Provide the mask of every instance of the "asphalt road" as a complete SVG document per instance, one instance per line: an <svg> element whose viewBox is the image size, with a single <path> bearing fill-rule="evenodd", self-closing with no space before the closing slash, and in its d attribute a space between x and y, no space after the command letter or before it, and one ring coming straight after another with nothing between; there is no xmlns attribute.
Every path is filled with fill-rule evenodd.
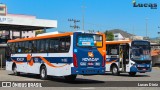
<svg viewBox="0 0 160 90"><path fill-rule="evenodd" d="M156 68L158 67L154 68L153 68L152 72L144 73L139 73L134 77L130 77L127 73L123 73L119 76L114 76L109 73L109 72L104 75L98 75L88 76L78 75L77 80L73 82L69 82L65 81L63 77L49 77L49 79L47 80L40 80L38 76L37 75L29 74L22 74L19 76L15 76L10 72L4 70L0 70L0 81L34 81L34 82L38 81L42 81L49 82L49 83L51 86L54 85L54 87L50 87L36 88L24 88L22 89L29 90L27 89L33 90L31 89L37 90L41 89L46 90L54 90L52 89L59 90L107 90L105 89L114 90L116 89L121 90L135 90L133 89L140 90L146 89L157 90L155 89L159 90L160 88L158 87L137 87L131 88L133 87L127 87L128 84L125 82L126 83L126 87L105 87L105 85L108 85L112 83L108 82L109 81L120 81L118 82L112 82L117 84L122 83L124 83L121 81L160 81L160 68ZM23 88L0 88L0 90L4 89L8 90L12 89L12 90L16 89L15 90L19 89L20 90ZM77 87L74 87L75 86Z"/></svg>

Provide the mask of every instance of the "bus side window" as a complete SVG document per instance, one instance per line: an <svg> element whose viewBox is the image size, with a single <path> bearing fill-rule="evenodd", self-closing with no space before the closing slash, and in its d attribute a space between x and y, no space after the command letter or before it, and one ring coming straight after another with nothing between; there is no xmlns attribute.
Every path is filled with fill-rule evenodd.
<svg viewBox="0 0 160 90"><path fill-rule="evenodd" d="M15 45L15 53L18 53L18 47L19 49L18 45L18 42L16 42Z"/></svg>
<svg viewBox="0 0 160 90"><path fill-rule="evenodd" d="M25 52L24 47L25 47L25 43L23 42L21 42L21 52L24 53Z"/></svg>
<svg viewBox="0 0 160 90"><path fill-rule="evenodd" d="M59 47L60 46L59 50L61 51L59 52L65 52L65 47L66 43L65 42L65 38L60 38L60 43Z"/></svg>
<svg viewBox="0 0 160 90"><path fill-rule="evenodd" d="M66 40L66 49L65 49L67 53L70 49L70 43L71 43L70 39L71 41L70 37L67 37Z"/></svg>
<svg viewBox="0 0 160 90"><path fill-rule="evenodd" d="M45 45L46 43L45 48L45 52L48 53L49 51L49 45L50 41L51 40L47 39Z"/></svg>
<svg viewBox="0 0 160 90"><path fill-rule="evenodd" d="M107 49L106 47L107 51L107 55L110 55L111 54L110 51L111 53L110 48L111 48L110 45L107 45Z"/></svg>
<svg viewBox="0 0 160 90"><path fill-rule="evenodd" d="M40 40L37 40L37 46L36 49L38 54L40 51L40 43L41 45Z"/></svg>
<svg viewBox="0 0 160 90"><path fill-rule="evenodd" d="M22 48L22 43L20 42L18 42L18 53L22 53L22 49L21 46Z"/></svg>
<svg viewBox="0 0 160 90"><path fill-rule="evenodd" d="M36 53L37 52L36 49L37 45L36 40L31 42L33 43L32 44L33 48L32 46L33 51L31 52Z"/></svg>
<svg viewBox="0 0 160 90"><path fill-rule="evenodd" d="M55 39L54 44L54 49L55 53L59 52L59 39L57 39L59 38Z"/></svg>
<svg viewBox="0 0 160 90"><path fill-rule="evenodd" d="M50 39L49 48L49 52L52 53L54 52L54 39Z"/></svg>
<svg viewBox="0 0 160 90"><path fill-rule="evenodd" d="M32 53L32 47L33 49L32 45L32 42L30 40L28 43L28 52L31 53Z"/></svg>
<svg viewBox="0 0 160 90"><path fill-rule="evenodd" d="M45 52L45 40L40 40L40 52L43 53Z"/></svg>
<svg viewBox="0 0 160 90"><path fill-rule="evenodd" d="M118 55L119 53L119 49L118 45L107 45L107 55Z"/></svg>
<svg viewBox="0 0 160 90"><path fill-rule="evenodd" d="M27 40L25 43L25 53L28 53L29 51L28 44L29 44Z"/></svg>

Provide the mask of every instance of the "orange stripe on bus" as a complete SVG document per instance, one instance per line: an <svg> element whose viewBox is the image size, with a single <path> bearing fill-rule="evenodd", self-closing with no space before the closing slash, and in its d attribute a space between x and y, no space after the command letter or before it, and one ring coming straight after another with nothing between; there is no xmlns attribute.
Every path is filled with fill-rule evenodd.
<svg viewBox="0 0 160 90"><path fill-rule="evenodd" d="M47 60L43 57L39 56L35 56L41 58L45 63L51 67L58 68L66 66L67 64L60 66L56 66L52 64Z"/></svg>
<svg viewBox="0 0 160 90"><path fill-rule="evenodd" d="M43 36L39 36L31 38L27 38L19 39L12 40L8 40L8 42L15 42L28 41L35 40L44 39L57 37L68 36L73 35L73 32L66 32L68 33L56 34Z"/></svg>
<svg viewBox="0 0 160 90"><path fill-rule="evenodd" d="M18 62L14 60L11 61L17 64L23 64L25 62Z"/></svg>
<svg viewBox="0 0 160 90"><path fill-rule="evenodd" d="M56 66L52 64L47 60L43 57L40 56L36 56L34 57L38 57L42 59L42 61L44 61L47 65L51 67L58 68L66 66L67 64L60 66ZM31 66L33 66L34 63L32 58L30 58L31 60L27 63ZM11 61L17 64L23 64L25 62L18 62L14 60ZM29 56L28 54L27 56Z"/></svg>
<svg viewBox="0 0 160 90"><path fill-rule="evenodd" d="M34 62L31 55L29 54L28 53L27 58L28 64L31 66L33 66Z"/></svg>
<svg viewBox="0 0 160 90"><path fill-rule="evenodd" d="M121 40L119 41L105 41L106 44L121 44L130 43L132 41L130 40Z"/></svg>
<svg viewBox="0 0 160 90"><path fill-rule="evenodd" d="M110 64L116 62L117 60L118 59L114 60L110 62L106 62L106 64Z"/></svg>

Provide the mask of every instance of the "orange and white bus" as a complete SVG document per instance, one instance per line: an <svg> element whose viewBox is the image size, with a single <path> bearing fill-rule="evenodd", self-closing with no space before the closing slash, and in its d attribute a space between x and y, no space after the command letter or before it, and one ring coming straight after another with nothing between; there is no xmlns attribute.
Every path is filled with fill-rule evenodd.
<svg viewBox="0 0 160 90"><path fill-rule="evenodd" d="M31 38L27 38L11 40L8 41L8 45L10 49L10 58L9 56L6 62L6 69L11 71L12 70L16 76L17 75L21 73L19 72L29 73L40 74L41 79L46 79L47 75L56 76L64 76L66 80L74 80L78 74L84 75L99 74L104 74L105 72L105 55L106 57L105 50L105 35L100 33L95 33L75 32L68 32L64 33L61 33L42 36L39 36Z"/></svg>
<svg viewBox="0 0 160 90"><path fill-rule="evenodd" d="M121 40L119 41L106 41L106 71L111 71L113 75L119 75L121 73L125 72L130 73L128 74L132 76L136 75L137 72L143 73L148 72L150 72L152 68L151 53L150 53L151 51L150 42L142 40L132 40L134 41L126 40Z"/></svg>

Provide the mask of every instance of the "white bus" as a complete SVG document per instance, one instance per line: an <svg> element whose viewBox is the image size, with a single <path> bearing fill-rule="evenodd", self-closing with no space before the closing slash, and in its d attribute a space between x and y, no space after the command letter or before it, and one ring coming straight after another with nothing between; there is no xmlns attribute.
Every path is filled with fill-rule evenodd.
<svg viewBox="0 0 160 90"><path fill-rule="evenodd" d="M29 73L40 74L41 79L46 79L47 75L56 76L64 76L66 80L74 80L78 74L84 75L99 74L104 74L105 72L105 43L105 35L100 33L94 33L74 32L66 32L68 33L64 33L47 35L38 36L33 38L29 38L10 40L8 41L8 45L10 49L10 53L9 57L6 62L6 69L14 72L15 75L19 75L21 71L22 72Z"/></svg>
<svg viewBox="0 0 160 90"><path fill-rule="evenodd" d="M129 75L134 76L138 72L142 73L149 72L152 70L151 51L150 42L142 40L136 40L132 41L128 40L121 40L119 41L106 41L106 52L107 50L106 59L106 71L111 71L113 75L119 75L121 73L129 73Z"/></svg>

